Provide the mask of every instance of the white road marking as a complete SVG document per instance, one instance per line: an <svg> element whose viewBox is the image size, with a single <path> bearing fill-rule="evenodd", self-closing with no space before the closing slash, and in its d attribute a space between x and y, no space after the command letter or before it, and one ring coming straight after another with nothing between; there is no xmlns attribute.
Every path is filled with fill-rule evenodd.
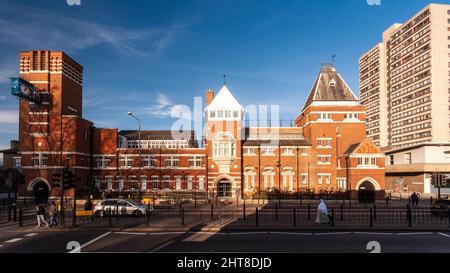
<svg viewBox="0 0 450 273"><path fill-rule="evenodd" d="M194 234L206 234L221 235L225 235L228 233L218 232L208 232L200 231L198 232L192 231L187 233Z"/></svg>
<svg viewBox="0 0 450 273"><path fill-rule="evenodd" d="M396 234L401 236L404 235L431 235L435 233L431 232L412 232L410 233L398 233Z"/></svg>
<svg viewBox="0 0 450 273"><path fill-rule="evenodd" d="M158 232L156 233L149 233L149 235L160 235L175 234L183 234L187 232Z"/></svg>
<svg viewBox="0 0 450 273"><path fill-rule="evenodd" d="M24 237L31 237L36 235L39 233L31 233L24 235Z"/></svg>
<svg viewBox="0 0 450 273"><path fill-rule="evenodd" d="M114 232L115 234L119 234L134 235L148 235L148 233L131 232L130 232Z"/></svg>
<svg viewBox="0 0 450 273"><path fill-rule="evenodd" d="M169 241L161 245L156 248L155 248L150 252L156 252L165 247L173 243L174 241L172 240L170 241Z"/></svg>
<svg viewBox="0 0 450 273"><path fill-rule="evenodd" d="M258 234L266 234L269 232L236 232L234 233L230 233L230 235L243 235Z"/></svg>
<svg viewBox="0 0 450 273"><path fill-rule="evenodd" d="M438 234L446 237L450 237L450 235L448 234L443 233L439 232L436 233Z"/></svg>
<svg viewBox="0 0 450 273"><path fill-rule="evenodd" d="M381 232L353 232L353 234L362 235L394 235L394 233L390 233L386 232L387 233Z"/></svg>
<svg viewBox="0 0 450 273"><path fill-rule="evenodd" d="M336 232L332 233L314 233L314 235L340 235L351 234L351 232Z"/></svg>
<svg viewBox="0 0 450 273"><path fill-rule="evenodd" d="M313 233L303 233L287 232L269 232L269 234L279 234L294 235L313 235Z"/></svg>
<svg viewBox="0 0 450 273"><path fill-rule="evenodd" d="M81 248L77 249L74 249L68 252L70 253L74 253L80 251L81 251L81 249L99 240L112 233L113 232L107 232L103 234L86 243L79 247Z"/></svg>
<svg viewBox="0 0 450 273"><path fill-rule="evenodd" d="M21 240L24 238L13 238L15 239L11 239L7 241L4 242L6 243L13 243Z"/></svg>

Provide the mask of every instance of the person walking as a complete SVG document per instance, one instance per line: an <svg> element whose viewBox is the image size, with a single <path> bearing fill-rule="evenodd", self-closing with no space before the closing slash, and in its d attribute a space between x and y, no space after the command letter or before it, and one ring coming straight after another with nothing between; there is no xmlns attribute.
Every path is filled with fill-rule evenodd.
<svg viewBox="0 0 450 273"><path fill-rule="evenodd" d="M51 201L49 205L49 210L50 224L50 228L54 226L58 226L58 224L56 220L56 205L54 201Z"/></svg>
<svg viewBox="0 0 450 273"><path fill-rule="evenodd" d="M36 227L36 228L40 228L42 223L45 223L47 228L49 225L47 221L46 221L44 216L45 214L45 209L43 205L41 204L36 204L35 209L36 207L36 212L38 224Z"/></svg>
<svg viewBox="0 0 450 273"><path fill-rule="evenodd" d="M323 198L321 198L318 207L315 223L318 224L327 224L329 223L328 212L327 207Z"/></svg>

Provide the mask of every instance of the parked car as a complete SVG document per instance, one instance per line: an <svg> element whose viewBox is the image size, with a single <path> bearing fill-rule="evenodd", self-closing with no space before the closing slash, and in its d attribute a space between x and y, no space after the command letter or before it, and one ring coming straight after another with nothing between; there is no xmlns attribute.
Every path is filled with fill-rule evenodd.
<svg viewBox="0 0 450 273"><path fill-rule="evenodd" d="M431 208L431 213L435 215L448 215L448 211L450 208L450 200L448 199L439 199L435 201Z"/></svg>
<svg viewBox="0 0 450 273"><path fill-rule="evenodd" d="M148 208L151 212L153 209L153 207L135 203L134 201L126 199L106 199L97 203L94 209L94 214L99 217L104 217L105 215L109 215L110 212L113 215L131 215L138 216L145 215Z"/></svg>

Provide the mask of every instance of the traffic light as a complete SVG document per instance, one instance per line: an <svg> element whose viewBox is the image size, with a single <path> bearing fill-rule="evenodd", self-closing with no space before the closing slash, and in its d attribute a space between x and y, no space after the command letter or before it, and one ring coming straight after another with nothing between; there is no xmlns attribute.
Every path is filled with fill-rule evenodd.
<svg viewBox="0 0 450 273"><path fill-rule="evenodd" d="M63 181L64 189L68 189L76 187L75 186L75 175L71 172L73 171L68 170L64 170L64 174Z"/></svg>
<svg viewBox="0 0 450 273"><path fill-rule="evenodd" d="M61 173L59 172L55 173L53 173L53 187L61 187Z"/></svg>

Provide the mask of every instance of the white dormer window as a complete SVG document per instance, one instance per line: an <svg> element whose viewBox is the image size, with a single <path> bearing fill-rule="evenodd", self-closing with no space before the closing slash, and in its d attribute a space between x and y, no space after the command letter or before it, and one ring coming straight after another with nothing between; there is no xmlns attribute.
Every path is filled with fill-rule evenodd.
<svg viewBox="0 0 450 273"><path fill-rule="evenodd" d="M239 118L239 111L238 110L234 110L233 113L233 118Z"/></svg>
<svg viewBox="0 0 450 273"><path fill-rule="evenodd" d="M224 111L222 110L218 110L217 113L217 117L219 118L223 118L224 114Z"/></svg>
<svg viewBox="0 0 450 273"><path fill-rule="evenodd" d="M212 118L215 118L216 114L216 111L212 110L210 112L209 110L210 116L208 117Z"/></svg>
<svg viewBox="0 0 450 273"><path fill-rule="evenodd" d="M331 87L335 87L336 86L336 82L333 78L329 83L330 88Z"/></svg>

